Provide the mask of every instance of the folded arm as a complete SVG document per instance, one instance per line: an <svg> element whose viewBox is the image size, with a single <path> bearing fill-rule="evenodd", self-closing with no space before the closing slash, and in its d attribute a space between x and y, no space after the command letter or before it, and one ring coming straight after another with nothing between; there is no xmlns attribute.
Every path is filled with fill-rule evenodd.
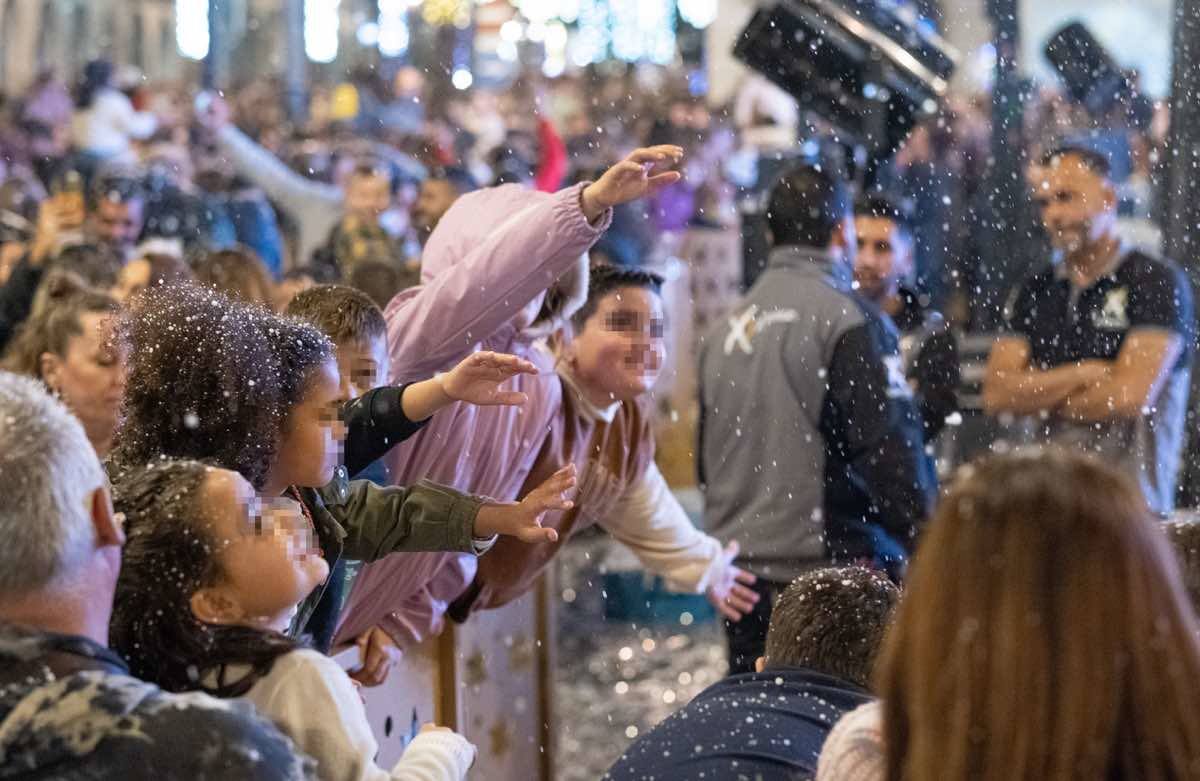
<svg viewBox="0 0 1200 781"><path fill-rule="evenodd" d="M1099 381L1107 371L1107 364L1097 361L1086 361L1069 364L1042 371L1030 367L1031 349L1026 338L1009 336L996 341L989 356L983 387L983 402L985 411L992 415L1003 413L1029 415L1051 410L1061 405L1070 395Z"/></svg>
<svg viewBox="0 0 1200 781"><path fill-rule="evenodd" d="M1165 382L1184 349L1183 338L1175 332L1157 328L1138 328L1129 333L1116 359L1110 365L1110 369L1092 383L1069 394L1062 407L1062 414L1070 419L1086 422L1095 422L1120 418L1137 418L1156 402Z"/></svg>

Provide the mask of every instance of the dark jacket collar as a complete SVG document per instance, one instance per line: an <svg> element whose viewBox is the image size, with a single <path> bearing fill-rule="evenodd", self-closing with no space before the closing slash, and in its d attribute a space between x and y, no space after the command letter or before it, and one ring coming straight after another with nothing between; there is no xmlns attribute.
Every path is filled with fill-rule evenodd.
<svg viewBox="0 0 1200 781"><path fill-rule="evenodd" d="M124 660L115 652L85 637L47 632L33 628L0 622L0 682L9 682L13 676L27 675L35 668L48 669L58 677L64 677L74 673L89 670L127 676L130 670Z"/></svg>

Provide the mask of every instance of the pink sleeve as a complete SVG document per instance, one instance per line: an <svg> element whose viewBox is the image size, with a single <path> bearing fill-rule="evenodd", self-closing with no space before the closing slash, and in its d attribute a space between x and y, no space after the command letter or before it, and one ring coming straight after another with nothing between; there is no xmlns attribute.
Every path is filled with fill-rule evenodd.
<svg viewBox="0 0 1200 781"><path fill-rule="evenodd" d="M580 206L582 183L513 211L471 247L459 237L479 235L479 225L496 219L493 215L477 213L478 206L503 209L504 188L465 195L446 215L426 248L422 266L436 270L428 283L401 293L387 306L388 340L394 381L412 377L425 377L447 367L514 318L530 302L552 285L604 233L612 219L609 211L598 225L589 225ZM519 196L519 190L506 191Z"/></svg>
<svg viewBox="0 0 1200 781"><path fill-rule="evenodd" d="M558 189L566 175L568 166L568 158L566 146L550 120L542 116L538 121L538 138L541 149L541 156L538 169L535 175L535 188L543 192L553 192Z"/></svg>
<svg viewBox="0 0 1200 781"><path fill-rule="evenodd" d="M475 576L477 565L475 556L440 553L395 554L403 557L404 567L382 566L388 559L363 566L342 612L341 621L334 639L333 647L351 643L364 632L374 626L381 628L402 648L417 644L427 637L440 632L444 615L450 603L464 591ZM405 595L399 605L394 597L398 595Z"/></svg>

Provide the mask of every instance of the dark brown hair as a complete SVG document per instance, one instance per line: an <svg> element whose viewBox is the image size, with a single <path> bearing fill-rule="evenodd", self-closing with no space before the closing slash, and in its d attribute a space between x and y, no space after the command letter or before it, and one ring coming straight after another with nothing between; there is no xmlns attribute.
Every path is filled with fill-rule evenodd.
<svg viewBox="0 0 1200 781"><path fill-rule="evenodd" d="M147 287L154 288L190 282L194 280L195 276L191 268L182 260L176 256L164 253L146 253L137 258L148 262L150 269L150 275Z"/></svg>
<svg viewBox="0 0 1200 781"><path fill-rule="evenodd" d="M21 326L6 351L2 366L5 370L41 379L41 357L45 352L64 357L71 340L83 333L82 317L87 314L116 314L119 310L119 303L106 293L87 286L77 275L54 270L44 281L36 294L31 315Z"/></svg>
<svg viewBox="0 0 1200 781"><path fill-rule="evenodd" d="M1200 764L1200 651L1195 620L1180 583L1176 564L1138 489L1127 476L1093 458L1049 448L995 456L968 467L941 504L914 559L903 600L882 657L877 688L883 702L889 779L965 781L1068 779L1194 779Z"/></svg>
<svg viewBox="0 0 1200 781"><path fill-rule="evenodd" d="M367 294L354 288L342 285L318 285L298 293L287 306L286 314L309 323L317 328L336 344L356 342L362 343L386 338L386 324L382 311Z"/></svg>
<svg viewBox="0 0 1200 781"><path fill-rule="evenodd" d="M124 464L140 465L160 456L202 459L239 472L257 487L261 487L273 462L287 411L280 386L282 367L266 335L263 321L269 314L234 302L216 292L189 284L160 290L148 290L137 298L122 322L121 333L129 348L130 367L125 396L124 421L115 443L114 460Z"/></svg>
<svg viewBox="0 0 1200 781"><path fill-rule="evenodd" d="M200 283L211 286L231 298L246 303L271 307L273 285L266 267L253 250L243 246L210 252L193 262L193 270L196 278Z"/></svg>
<svg viewBox="0 0 1200 781"><path fill-rule="evenodd" d="M766 642L765 656L769 667L781 665L803 667L867 687L876 656L900 595L899 590L884 574L860 567L821 568L799 577L784 590L773 607Z"/></svg>
<svg viewBox="0 0 1200 781"><path fill-rule="evenodd" d="M110 627L110 644L128 661L132 674L174 693L202 689L221 697L241 696L262 676L268 673L277 658L300 645L283 634L254 628L207 624L194 617L190 598L201 588L219 582L222 575L218 554L220 549L204 507L204 487L210 468L196 461L157 459L143 466L110 468L115 510L124 514L126 536ZM216 670L219 678L228 664L248 664L250 673L228 684L204 685L205 673Z"/></svg>

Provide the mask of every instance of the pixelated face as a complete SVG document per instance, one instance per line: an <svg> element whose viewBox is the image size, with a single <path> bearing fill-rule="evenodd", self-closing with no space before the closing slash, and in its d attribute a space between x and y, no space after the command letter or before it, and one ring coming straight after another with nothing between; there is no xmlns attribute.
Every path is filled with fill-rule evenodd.
<svg viewBox="0 0 1200 781"><path fill-rule="evenodd" d="M231 607L229 618L236 623L285 631L298 604L328 577L329 566L321 555L315 532L297 501L282 497L259 498L247 481L235 472L213 468L205 480L203 494L219 548L218 559L223 578L214 588Z"/></svg>
<svg viewBox="0 0 1200 781"><path fill-rule="evenodd" d="M369 222L373 222L390 207L392 198L389 179L378 173L356 173L348 178L345 190L345 202L347 212Z"/></svg>
<svg viewBox="0 0 1200 781"><path fill-rule="evenodd" d="M384 386L387 382L389 362L385 338L377 338L369 340L339 343L336 347L337 362L343 394L350 399L358 398L370 390Z"/></svg>
<svg viewBox="0 0 1200 781"><path fill-rule="evenodd" d="M425 180L421 186L418 197L412 209L412 223L423 240L431 234L441 219L459 197L457 189L447 180Z"/></svg>
<svg viewBox="0 0 1200 781"><path fill-rule="evenodd" d="M585 385L591 395L619 401L632 400L651 389L657 381L665 356L664 336L665 320L661 297L647 288L626 287L612 291L601 300L596 310L573 340L569 348L574 357L576 379Z"/></svg>
<svg viewBox="0 0 1200 781"><path fill-rule="evenodd" d="M855 220L857 247L854 265L854 274L860 293L869 299L878 301L895 293L901 281L912 271L912 246L908 238L893 220L884 217L858 216Z"/></svg>
<svg viewBox="0 0 1200 781"><path fill-rule="evenodd" d="M1064 154L1047 166L1040 168L1034 182L1034 198L1039 206L1044 225L1053 248L1067 254L1075 253L1093 243L1110 229L1116 202L1115 190L1104 178L1092 170L1076 155Z"/></svg>
<svg viewBox="0 0 1200 781"><path fill-rule="evenodd" d="M124 265L118 275L117 283L112 290L112 295L122 302L126 302L133 296L147 288L150 284L152 271L151 264L143 258L137 258Z"/></svg>
<svg viewBox="0 0 1200 781"><path fill-rule="evenodd" d="M349 398L342 389L336 361L330 358L314 371L308 381L303 399L290 412L285 423L276 461L272 469L272 482L301 487L320 488L331 481L342 457L342 443L345 438L345 427L340 418L341 407Z"/></svg>
<svg viewBox="0 0 1200 781"><path fill-rule="evenodd" d="M122 252L128 252L135 244L142 230L144 206L140 200L120 202L101 197L92 216L92 226L95 237L100 241L109 244Z"/></svg>
<svg viewBox="0 0 1200 781"><path fill-rule="evenodd" d="M47 386L61 398L83 424L91 442L101 456L106 455L116 430L127 377L127 354L113 338L115 318L108 313L85 313L80 318L80 333L70 338L62 355L44 354L41 360L42 377Z"/></svg>

